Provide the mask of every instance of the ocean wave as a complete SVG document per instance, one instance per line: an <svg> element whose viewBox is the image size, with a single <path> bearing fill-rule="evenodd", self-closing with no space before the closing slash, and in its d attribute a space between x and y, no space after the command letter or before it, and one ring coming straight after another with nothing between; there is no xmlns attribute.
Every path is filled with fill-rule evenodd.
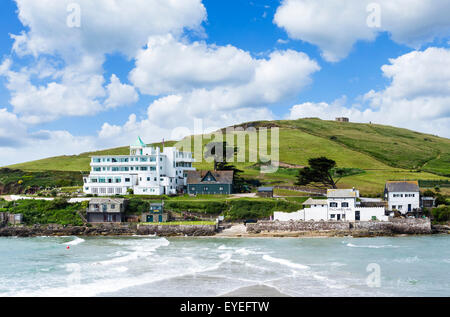
<svg viewBox="0 0 450 317"><path fill-rule="evenodd" d="M351 243L347 243L346 247L347 245L348 247L363 248L376 248L374 249L383 248L398 248L398 246L390 245L355 245Z"/></svg>
<svg viewBox="0 0 450 317"><path fill-rule="evenodd" d="M70 245L72 246L80 244L84 242L85 242L85 240L81 238L77 237L75 237L75 239L69 242L65 243L62 244L66 245Z"/></svg>
<svg viewBox="0 0 450 317"><path fill-rule="evenodd" d="M297 269L306 270L304 269L309 269L309 266L303 265L304 264L295 263L285 259L277 258L268 255L264 255L263 258L265 260L269 262L276 263L292 268Z"/></svg>
<svg viewBox="0 0 450 317"><path fill-rule="evenodd" d="M111 259L93 263L93 265L111 265L124 263L136 260L140 258L146 257L154 253L157 249L161 247L167 246L171 243L165 238L160 238L158 239L150 239L140 240L141 244L136 244L136 241L134 241L134 246L131 246L131 251L118 251L113 255L118 256Z"/></svg>

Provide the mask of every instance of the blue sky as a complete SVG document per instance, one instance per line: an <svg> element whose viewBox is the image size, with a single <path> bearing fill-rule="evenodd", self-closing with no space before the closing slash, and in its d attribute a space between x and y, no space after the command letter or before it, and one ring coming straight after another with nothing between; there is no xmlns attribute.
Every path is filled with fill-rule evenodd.
<svg viewBox="0 0 450 317"><path fill-rule="evenodd" d="M180 0L180 6L137 0L118 2L119 11L100 3L92 4L85 0L73 1L50 0L45 4L29 0L5 0L0 3L0 123L0 145L9 153L0 159L0 165L54 155L78 153L87 150L124 145L139 134L148 142L170 137L174 127L192 128L194 119L202 119L206 127L215 127L259 119L282 119L314 116L329 119L343 115L357 122L375 122L403 127L446 137L450 137L450 81L449 22L444 13L450 11L448 1L432 0L434 7L423 8L420 0L409 2L409 14L404 13L403 0L395 0L387 7L386 0L380 1L379 26L369 27L365 19L371 14L366 7L371 1L256 0L252 1ZM81 27L69 28L65 25L70 3L79 4ZM20 147L11 148L11 140L20 137Z"/></svg>

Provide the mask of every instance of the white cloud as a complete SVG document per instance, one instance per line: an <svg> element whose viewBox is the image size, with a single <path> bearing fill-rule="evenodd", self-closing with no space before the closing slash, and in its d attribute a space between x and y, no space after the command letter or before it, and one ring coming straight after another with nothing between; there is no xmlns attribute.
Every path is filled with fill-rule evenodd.
<svg viewBox="0 0 450 317"><path fill-rule="evenodd" d="M252 58L248 53L231 46L219 46L196 42L190 44L177 41L171 36L151 38L147 48L141 51L138 55L136 67L131 73L130 79L137 88L143 93L153 95L172 93L155 101L149 108L150 118L158 118L158 123L163 120L172 126L181 121L174 120L180 112L195 117L215 115L221 111L226 110L245 108L262 108L298 95L305 86L311 83L311 75L320 69L317 63L309 58L306 54L291 50L273 52L266 58Z"/></svg>
<svg viewBox="0 0 450 317"><path fill-rule="evenodd" d="M438 48L429 48L424 51L415 51L390 60L390 64L382 67L383 74L391 80L390 85L381 91L371 91L364 95L363 99L369 107L364 110L354 106L349 108L344 106L343 102L327 103L305 103L293 106L290 113L289 118L294 119L301 117L320 117L326 119L333 119L339 116L350 117L352 121L361 122L373 122L407 128L417 131L435 134L446 137L450 137L450 49Z"/></svg>
<svg viewBox="0 0 450 317"><path fill-rule="evenodd" d="M68 5L75 2L68 0L17 0L19 20L29 29L18 35L12 35L14 40L13 51L19 56L32 55L36 58L28 63L27 67L17 70L11 60L7 60L1 65L0 74L6 77L11 96L10 102L15 113L20 115L24 122L33 124L55 120L63 116L79 116L92 115L109 108L113 108L137 102L138 96L133 86L122 84L114 74L109 85L104 87L105 81L102 68L106 54L119 52L133 59L140 48L145 45L150 35L166 34L170 32L179 35L187 28L201 32L201 24L206 18L206 11L200 0L184 0L170 1L148 0L115 1L103 0L94 1L86 0L75 1L81 8L81 27L69 27L66 20L71 13L67 11Z"/></svg>
<svg viewBox="0 0 450 317"><path fill-rule="evenodd" d="M110 108L114 108L123 105L128 105L137 102L139 98L137 93L134 87L126 84L122 84L117 76L113 74L110 79L110 83L107 87L108 97L105 103L106 107Z"/></svg>
<svg viewBox="0 0 450 317"><path fill-rule="evenodd" d="M18 7L19 18L23 25L28 26L30 30L14 37L15 41L14 48L17 53L37 55L43 53L58 53L63 55L65 59L74 58L79 54L104 54L108 52L121 52L133 58L137 50L146 43L148 36L153 35L171 33L179 34L186 28L197 30L201 27L201 23L206 19L206 10L200 0L173 0L169 1L151 0L132 0L122 1L98 0L94 1L88 0L39 0L16 0ZM72 13L67 11L70 3L77 3L80 7L80 27L71 28L67 24L68 16Z"/></svg>
<svg viewBox="0 0 450 317"><path fill-rule="evenodd" d="M152 95L188 91L194 88L207 88L219 85L234 85L249 81L253 76L256 62L252 58L249 53L229 45L225 46L208 45L203 42L195 42L191 44L186 42L177 41L171 34L150 38L147 47L138 53L136 59L136 67L130 74L131 81L144 93Z"/></svg>
<svg viewBox="0 0 450 317"><path fill-rule="evenodd" d="M278 26L285 29L290 37L317 45L322 50L323 56L327 61L337 61L347 56L351 50L355 42L359 40L371 41L382 31L388 31L394 41L416 48L435 39L448 37L450 29L450 21L447 14L450 10L450 2L446 0L380 0L376 1L368 0L284 0L277 10L274 21ZM367 20L371 12L367 12L367 6L372 3L380 5L381 13L380 27L368 27Z"/></svg>
<svg viewBox="0 0 450 317"><path fill-rule="evenodd" d="M32 124L54 120L62 116L78 116L91 115L96 113L102 109L102 105L100 101L105 95L105 91L103 87L104 80L103 76L97 74L97 68L92 65L93 61L89 56L85 56L80 64L73 65L60 71L54 70L47 68L48 74L50 81L41 85L33 84L32 79L35 78L40 67L23 68L18 71L14 71L6 67L2 67L3 71L0 74L4 75L7 79L6 87L10 90L11 96L10 104L13 106L14 112L20 114L24 122ZM6 60L3 64L10 65ZM59 81L52 81L56 79Z"/></svg>

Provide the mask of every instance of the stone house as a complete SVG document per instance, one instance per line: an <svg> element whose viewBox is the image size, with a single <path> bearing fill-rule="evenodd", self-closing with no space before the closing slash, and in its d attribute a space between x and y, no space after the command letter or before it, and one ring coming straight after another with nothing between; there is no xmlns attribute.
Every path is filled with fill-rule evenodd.
<svg viewBox="0 0 450 317"><path fill-rule="evenodd" d="M120 198L94 198L90 200L88 209L87 210L87 221L90 223L106 223L108 222L119 223L124 221L124 217L127 200Z"/></svg>
<svg viewBox="0 0 450 317"><path fill-rule="evenodd" d="M154 203L150 204L149 212L145 213L141 216L141 222L158 223L167 222L169 219L168 213L164 211L164 202L160 203Z"/></svg>

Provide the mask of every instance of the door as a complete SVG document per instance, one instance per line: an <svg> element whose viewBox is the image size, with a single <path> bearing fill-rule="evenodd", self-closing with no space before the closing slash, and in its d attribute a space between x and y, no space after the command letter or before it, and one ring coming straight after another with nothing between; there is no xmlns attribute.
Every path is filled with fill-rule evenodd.
<svg viewBox="0 0 450 317"><path fill-rule="evenodd" d="M412 205L410 204L408 204L408 212L412 211Z"/></svg>
<svg viewBox="0 0 450 317"><path fill-rule="evenodd" d="M356 221L360 221L360 211L355 211L355 219Z"/></svg>
<svg viewBox="0 0 450 317"><path fill-rule="evenodd" d="M116 220L116 215L113 215L113 222L116 222L117 218Z"/></svg>
<svg viewBox="0 0 450 317"><path fill-rule="evenodd" d="M337 214L337 219L338 221L341 220L341 214Z"/></svg>
<svg viewBox="0 0 450 317"><path fill-rule="evenodd" d="M159 215L159 222L162 223L163 221L163 219L162 215Z"/></svg>

